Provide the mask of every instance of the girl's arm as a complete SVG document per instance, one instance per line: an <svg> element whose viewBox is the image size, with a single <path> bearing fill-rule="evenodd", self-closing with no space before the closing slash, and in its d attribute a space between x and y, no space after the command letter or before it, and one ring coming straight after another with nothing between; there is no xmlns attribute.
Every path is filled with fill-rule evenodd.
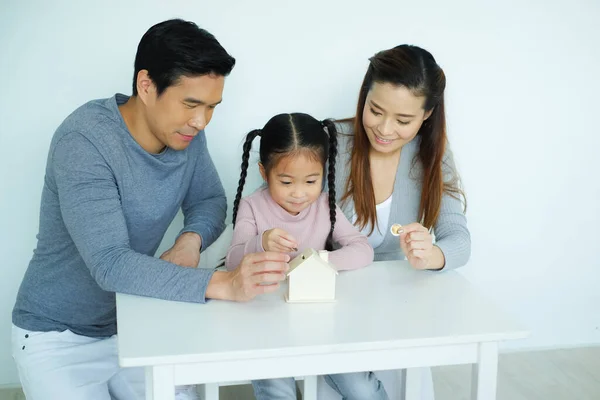
<svg viewBox="0 0 600 400"><path fill-rule="evenodd" d="M234 229L232 242L227 253L225 264L227 270L234 270L238 266L245 255L251 253L265 252L262 246L262 236L264 232L258 232L254 213L250 205L246 199L242 199L239 205L236 222Z"/></svg>

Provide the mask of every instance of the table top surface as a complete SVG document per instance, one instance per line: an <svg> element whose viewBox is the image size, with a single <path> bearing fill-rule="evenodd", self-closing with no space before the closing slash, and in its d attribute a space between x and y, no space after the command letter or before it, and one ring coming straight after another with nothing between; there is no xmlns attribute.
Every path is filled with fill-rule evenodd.
<svg viewBox="0 0 600 400"><path fill-rule="evenodd" d="M331 303L289 304L284 301L285 284L278 293L263 295L247 303L211 301L205 304L174 302L121 294L117 294L118 341L120 362L123 367L186 363L343 352L509 340L525 338L529 333L491 302L460 274L454 271L438 273L413 270L406 261L377 262L361 270L341 272L336 281L336 301Z"/></svg>

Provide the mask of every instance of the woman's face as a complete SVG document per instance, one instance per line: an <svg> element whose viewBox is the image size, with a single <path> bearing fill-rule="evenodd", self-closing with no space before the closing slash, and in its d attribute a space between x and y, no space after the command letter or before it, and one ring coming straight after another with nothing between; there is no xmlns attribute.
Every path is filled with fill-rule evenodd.
<svg viewBox="0 0 600 400"><path fill-rule="evenodd" d="M392 154L400 151L403 146L415 137L424 121L431 115L431 111L424 111L425 97L415 95L407 88L386 83L379 83L375 82L368 93L362 115L362 121L373 152L385 154Z"/></svg>

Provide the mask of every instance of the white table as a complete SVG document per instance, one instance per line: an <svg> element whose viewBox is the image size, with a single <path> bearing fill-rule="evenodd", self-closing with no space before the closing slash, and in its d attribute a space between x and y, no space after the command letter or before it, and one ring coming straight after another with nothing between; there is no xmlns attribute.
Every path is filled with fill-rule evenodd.
<svg viewBox="0 0 600 400"><path fill-rule="evenodd" d="M174 400L174 385L207 383L206 390L219 389L214 383L293 376L312 376L332 373L413 368L473 363L473 397L479 400L496 399L498 341L526 338L528 333L491 303L457 272L432 273L412 270L405 261L376 262L361 270L341 273L338 277L336 303L316 304L287 304L283 298L283 292L262 296L248 303L212 301L204 305L174 302L117 294L119 359L122 367L146 367L147 399ZM406 399L418 398L418 373L406 376ZM315 399L317 390L311 387L304 399Z"/></svg>

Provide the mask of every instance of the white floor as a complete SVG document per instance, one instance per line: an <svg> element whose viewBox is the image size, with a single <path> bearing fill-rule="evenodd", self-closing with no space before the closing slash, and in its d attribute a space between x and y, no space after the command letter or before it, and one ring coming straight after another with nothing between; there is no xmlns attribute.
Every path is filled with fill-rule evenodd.
<svg viewBox="0 0 600 400"><path fill-rule="evenodd" d="M516 353L501 355L499 367L498 400L600 400L600 346L574 349ZM437 400L470 400L470 366L465 366L435 368L433 373ZM244 400L253 399L251 387L226 387L221 389L221 400ZM25 396L18 390L0 390L0 400L23 400Z"/></svg>
<svg viewBox="0 0 600 400"><path fill-rule="evenodd" d="M600 347L507 354L500 357L498 384L498 400L600 400ZM445 367L434 370L434 377L436 393L436 400L464 400L469 399L470 367L460 366L458 367Z"/></svg>

